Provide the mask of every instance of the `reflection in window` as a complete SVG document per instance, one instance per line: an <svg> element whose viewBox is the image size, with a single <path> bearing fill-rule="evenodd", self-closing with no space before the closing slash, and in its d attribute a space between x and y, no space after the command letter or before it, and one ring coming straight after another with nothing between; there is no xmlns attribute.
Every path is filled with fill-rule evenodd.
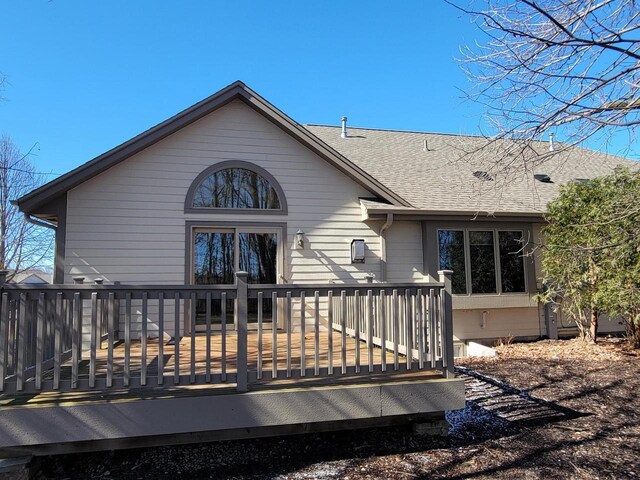
<svg viewBox="0 0 640 480"><path fill-rule="evenodd" d="M277 284L277 235L274 233L239 233L239 254L240 270L248 273L247 283L262 284ZM263 299L262 306L263 320L267 322L271 321L273 300L268 296ZM247 304L249 319L250 323L257 322L258 308L258 299L249 299Z"/></svg>
<svg viewBox="0 0 640 480"><path fill-rule="evenodd" d="M439 268L445 270L453 270L452 283L452 292L458 294L463 294L467 293L466 282L466 276L464 248L464 231L442 230L438 232L439 234Z"/></svg>
<svg viewBox="0 0 640 480"><path fill-rule="evenodd" d="M277 237L276 233L239 233L240 251L240 270L248 272L248 283L265 284L277 284L277 278L276 277Z"/></svg>
<svg viewBox="0 0 640 480"><path fill-rule="evenodd" d="M496 293L496 286L494 246L494 238L493 231L469 231L469 247L470 259L471 289L472 293Z"/></svg>
<svg viewBox="0 0 640 480"><path fill-rule="evenodd" d="M498 231L501 280L501 288L502 292L525 292L524 260L522 254L522 233L517 231Z"/></svg>
<svg viewBox="0 0 640 480"><path fill-rule="evenodd" d="M194 283L198 285L213 284L235 284L234 253L234 232L194 232ZM226 312L226 323L233 323L234 319L233 301L228 300L224 306L220 300L212 300L210 306L213 324L220 324L223 307ZM196 303L196 325L204 325L206 321L206 300L198 299Z"/></svg>
<svg viewBox="0 0 640 480"><path fill-rule="evenodd" d="M198 285L207 284L231 284L235 283L234 270L234 236L233 232L196 232L194 240L195 266L194 264L195 281L194 283Z"/></svg>
<svg viewBox="0 0 640 480"><path fill-rule="evenodd" d="M277 210L282 207L276 191L269 181L254 171L242 168L227 168L216 172L205 178L195 191L192 206L198 208L271 209Z"/></svg>
<svg viewBox="0 0 640 480"><path fill-rule="evenodd" d="M221 284L235 284L235 271L246 271L248 275L247 282L255 284L277 284L277 257L278 235L274 233L258 233L238 232L236 245L236 232L228 231L194 231L194 283L198 285ZM210 306L213 324L220 324L223 307L226 314L226 323L234 323L234 301L228 298L224 307L220 299L212 299ZM198 299L196 303L196 324L201 330L206 321L206 299ZM271 322L273 300L268 296L263 299L262 306L263 322ZM248 300L247 306L250 323L256 322L258 315L258 300L254 298Z"/></svg>

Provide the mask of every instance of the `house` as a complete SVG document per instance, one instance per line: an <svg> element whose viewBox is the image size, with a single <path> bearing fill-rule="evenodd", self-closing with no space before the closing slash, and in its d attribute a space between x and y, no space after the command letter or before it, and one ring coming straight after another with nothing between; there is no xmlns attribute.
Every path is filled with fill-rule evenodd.
<svg viewBox="0 0 640 480"><path fill-rule="evenodd" d="M8 274L9 281L16 283L31 284L50 284L52 281L52 274L38 269L27 269L19 272L11 271Z"/></svg>
<svg viewBox="0 0 640 480"><path fill-rule="evenodd" d="M260 230L260 241L270 242L272 264L261 281L272 283L362 282L371 274L376 282L405 282L436 281L438 269L451 268L454 272L454 335L459 355L474 341L487 343L501 337L553 337L575 327L558 318L558 325L531 297L541 288L539 259L534 248L543 225L546 204L558 194L559 186L568 181L608 174L619 164L635 165L631 160L578 148L558 153L541 170L517 176L502 184L491 180L490 165L456 161L461 152L471 151L486 141L481 137L354 128L345 126L299 125L239 82L18 200L21 211L57 226L54 283L70 283L75 276L129 284L189 284L200 281L230 282L229 272L240 265L229 266L226 280L197 279L195 270L202 266L195 249L198 240L236 236L239 241ZM192 205L194 190L206 178L230 168L245 168L268 182L281 203L266 209L253 208L236 210L243 213L235 218L223 210ZM366 250L363 263L352 263L349 253L352 240L362 240ZM300 232L306 248L296 248L296 232ZM614 322L603 322L603 331L620 327ZM523 245L528 256L518 255ZM488 262L475 261L478 254Z"/></svg>
<svg viewBox="0 0 640 480"><path fill-rule="evenodd" d="M15 201L24 214L56 231L54 280L51 286L3 285L0 319L0 386L12 410L0 410L0 450L36 453L273 434L442 418L444 410L464 407L464 384L453 376L453 358L473 342L509 335L532 337L552 334L552 321L531 298L538 288L535 256L523 256L540 232L545 204L564 181L606 173L625 160L579 149L566 153L548 173L553 182L539 182L532 176L515 180L499 191L491 188L490 172L452 164L458 147L480 142L480 138L354 128L300 125L239 81L210 97L106 153ZM40 403L38 410L12 401L28 392Z"/></svg>

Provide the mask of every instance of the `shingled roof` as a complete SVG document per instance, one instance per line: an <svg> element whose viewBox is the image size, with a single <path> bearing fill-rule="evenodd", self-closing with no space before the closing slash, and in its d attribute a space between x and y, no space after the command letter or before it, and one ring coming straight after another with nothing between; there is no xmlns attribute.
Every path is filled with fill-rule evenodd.
<svg viewBox="0 0 640 480"><path fill-rule="evenodd" d="M557 143L557 152L538 166L534 160L524 168L516 159L507 174L503 167L508 166L503 160L497 165L489 150L478 149L487 143L487 139L477 136L426 133L349 127L347 138L341 138L341 127L305 124L307 129L380 182L409 202L415 210L452 213L473 212L481 214L518 214L522 215L543 214L548 203L558 195L560 185L572 180L593 178L611 173L616 166L623 165L638 169L639 163L624 158L576 147L564 149ZM532 147L542 152L548 152L550 146L545 142L538 142ZM547 174L552 182L541 182L534 179L534 174ZM383 207L370 201L364 206L372 210ZM405 214L413 209L404 207Z"/></svg>

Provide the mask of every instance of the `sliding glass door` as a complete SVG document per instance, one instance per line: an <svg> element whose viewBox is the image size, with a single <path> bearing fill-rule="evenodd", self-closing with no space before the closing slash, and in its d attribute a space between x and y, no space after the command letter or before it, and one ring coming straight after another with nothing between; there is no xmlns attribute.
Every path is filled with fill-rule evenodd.
<svg viewBox="0 0 640 480"><path fill-rule="evenodd" d="M200 227L194 229L192 234L193 250L193 283L198 285L215 284L235 284L235 271L248 271L248 283L259 284L278 284L280 259L282 255L280 240L282 234L280 228L258 227L216 228ZM219 329L223 310L226 314L226 324L233 324L235 320L234 301L228 300L224 306L220 300L213 300L211 305L212 323ZM198 300L196 310L196 330L204 330L206 319L206 300ZM248 301L249 324L256 325L258 314L258 306L256 298ZM264 298L262 308L264 322L271 322L272 310L271 299Z"/></svg>

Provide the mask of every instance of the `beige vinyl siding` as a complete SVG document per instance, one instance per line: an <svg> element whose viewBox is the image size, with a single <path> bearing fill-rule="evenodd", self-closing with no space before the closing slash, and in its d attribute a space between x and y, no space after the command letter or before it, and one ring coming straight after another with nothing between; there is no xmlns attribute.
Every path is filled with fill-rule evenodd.
<svg viewBox="0 0 640 480"><path fill-rule="evenodd" d="M427 281L422 272L423 268L423 259L422 228L420 222L396 221L392 225L386 232L386 246L387 250L386 273L386 281L391 282L416 282Z"/></svg>
<svg viewBox="0 0 640 480"><path fill-rule="evenodd" d="M102 276L108 282L143 284L183 284L185 280L185 221L238 222L287 223L287 234L283 276L287 282L363 282L369 272L380 275L378 225L368 226L362 222L359 197L372 194L343 174L240 101L235 101L71 190L68 195L65 282L71 282L74 276L83 275L89 280ZM184 201L189 187L199 173L216 163L231 160L240 160L253 163L267 170L282 186L288 205L288 215L243 214L239 215L184 213ZM365 264L350 264L350 243L353 238L365 238L367 248ZM305 232L305 249L294 249L295 233L299 228Z"/></svg>
<svg viewBox="0 0 640 480"><path fill-rule="evenodd" d="M534 307L526 308L506 308L462 310L454 310L454 340L490 339L513 336L518 337L531 337L536 338L545 334L545 326L538 313L538 309ZM485 311L487 312L484 327L482 321L482 316Z"/></svg>

